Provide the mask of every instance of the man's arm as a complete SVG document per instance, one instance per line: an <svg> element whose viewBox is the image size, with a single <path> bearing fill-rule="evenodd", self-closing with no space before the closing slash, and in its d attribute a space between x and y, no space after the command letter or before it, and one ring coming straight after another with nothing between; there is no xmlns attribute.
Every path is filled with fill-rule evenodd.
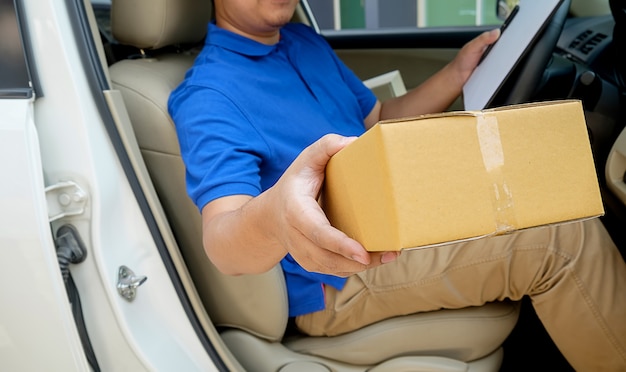
<svg viewBox="0 0 626 372"><path fill-rule="evenodd" d="M220 271L231 275L261 273L273 268L288 252L304 268L309 271L345 276L391 261L397 257L397 252L368 253L360 244L331 226L317 201L324 177L325 168L329 158L354 139L335 135L327 135L303 151L274 186L256 197L238 195L219 198L209 203L202 209L203 227L203 242L206 253Z"/></svg>
<svg viewBox="0 0 626 372"><path fill-rule="evenodd" d="M365 121L368 129L380 120L414 116L445 111L460 95L464 85L477 65L487 46L495 42L500 34L498 28L480 35L465 45L459 52L455 59L420 85L406 94L386 101L382 103L378 102Z"/></svg>

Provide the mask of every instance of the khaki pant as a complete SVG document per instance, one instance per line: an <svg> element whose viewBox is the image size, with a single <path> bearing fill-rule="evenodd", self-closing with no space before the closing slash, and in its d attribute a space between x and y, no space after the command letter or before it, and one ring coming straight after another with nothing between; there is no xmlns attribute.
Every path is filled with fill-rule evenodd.
<svg viewBox="0 0 626 372"><path fill-rule="evenodd" d="M483 239L447 246L403 252L398 260L350 277L342 291L326 286L326 310L298 317L295 321L301 330L311 335L338 335L390 317L445 308L458 308L481 305L487 302L506 299L519 300L525 295L529 295L538 316L559 348L574 368L581 371L626 371L626 264L598 219L588 221L522 231L509 235Z"/></svg>

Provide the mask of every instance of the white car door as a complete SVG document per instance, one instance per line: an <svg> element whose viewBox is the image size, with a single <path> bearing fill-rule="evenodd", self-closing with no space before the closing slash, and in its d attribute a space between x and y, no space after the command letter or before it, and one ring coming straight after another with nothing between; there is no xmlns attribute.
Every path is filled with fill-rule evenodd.
<svg viewBox="0 0 626 372"><path fill-rule="evenodd" d="M187 314L155 243L153 232L147 225L145 208L129 161L122 158L121 139L109 137L104 121L113 122L104 96L115 98L102 71L96 72L99 60L92 32L89 2L80 0L0 0L0 371L136 371L159 370L206 371L215 370L210 354L211 345L203 345ZM65 253L77 247L82 257L76 260ZM137 270L138 282L128 269Z"/></svg>
<svg viewBox="0 0 626 372"><path fill-rule="evenodd" d="M0 365L3 370L53 370L76 371L89 369L74 322L57 260L54 242L51 234L38 136L34 119L34 106L35 94L28 71L13 1L0 1L0 284L0 296L2 303L0 307Z"/></svg>

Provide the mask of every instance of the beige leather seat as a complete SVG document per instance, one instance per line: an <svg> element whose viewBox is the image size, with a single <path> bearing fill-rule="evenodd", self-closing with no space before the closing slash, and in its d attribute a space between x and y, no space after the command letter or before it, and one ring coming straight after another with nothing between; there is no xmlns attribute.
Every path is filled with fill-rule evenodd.
<svg viewBox="0 0 626 372"><path fill-rule="evenodd" d="M220 332L223 341L246 370L275 371L381 371L385 370L402 371L498 371L502 356L501 345L517 322L519 307L510 303L493 303L482 307L457 310L445 310L391 319L339 337L309 337L295 333L288 326L287 303L284 279L279 265L264 275L232 277L224 276L215 269L205 255L201 243L201 220L197 209L186 196L183 164L180 156L174 125L167 112L167 99L170 91L177 86L192 63L197 50L184 48L202 41L211 13L211 0L112 0L112 30L118 42L145 50L145 57L120 61L110 67L110 75L115 89L121 90L143 156L186 263L211 320Z"/></svg>

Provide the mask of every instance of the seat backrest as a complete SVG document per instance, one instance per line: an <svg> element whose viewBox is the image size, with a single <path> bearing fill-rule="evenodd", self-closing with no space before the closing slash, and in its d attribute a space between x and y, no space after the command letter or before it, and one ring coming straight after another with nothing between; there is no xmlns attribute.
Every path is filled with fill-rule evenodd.
<svg viewBox="0 0 626 372"><path fill-rule="evenodd" d="M212 13L211 0L112 0L111 25L114 38L121 44L140 48L143 58L122 60L109 67L113 88L121 91L145 163L195 285L214 326L235 327L272 341L282 339L287 325L288 312L284 277L279 266L262 275L232 277L221 274L209 261L202 246L202 234L201 217L197 208L187 196L185 185L185 169L181 158L174 124L167 110L167 101L170 93L182 80L186 71L191 67L198 49L182 50L181 45L198 45L204 39Z"/></svg>

